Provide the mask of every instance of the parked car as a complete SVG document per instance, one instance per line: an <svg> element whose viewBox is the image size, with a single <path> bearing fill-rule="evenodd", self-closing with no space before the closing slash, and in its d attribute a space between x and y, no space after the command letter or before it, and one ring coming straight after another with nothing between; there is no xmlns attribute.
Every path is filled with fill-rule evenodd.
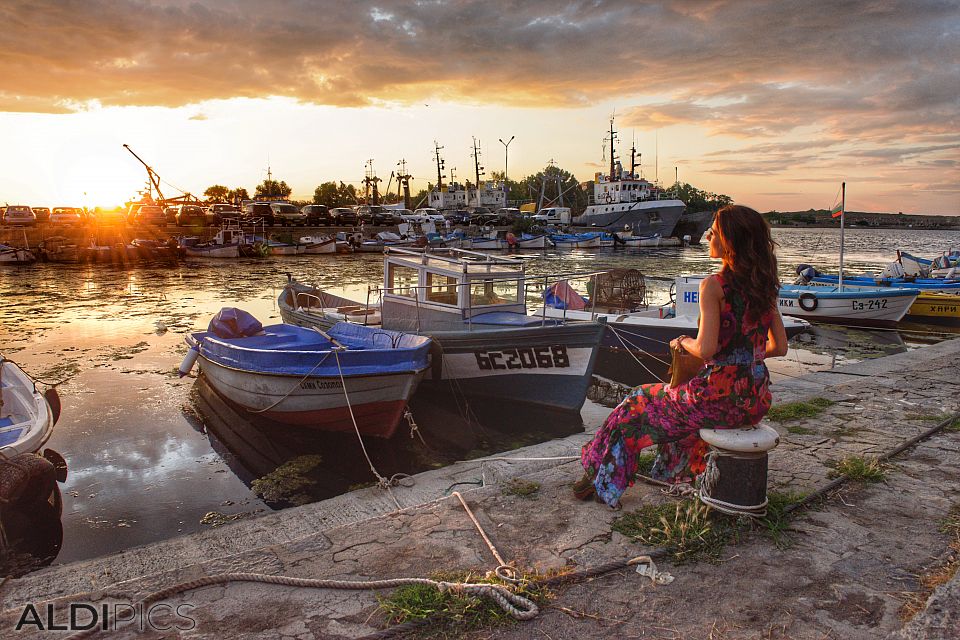
<svg viewBox="0 0 960 640"><path fill-rule="evenodd" d="M240 209L233 205L224 203L215 203L206 208L208 212L217 216L218 222L228 218L240 218L242 215Z"/></svg>
<svg viewBox="0 0 960 640"><path fill-rule="evenodd" d="M321 224L329 226L336 224L336 219L329 209L326 205L313 204L304 206L301 211L306 217L307 225L317 226Z"/></svg>
<svg viewBox="0 0 960 640"><path fill-rule="evenodd" d="M282 226L291 225L304 225L306 222L306 215L302 213L298 207L289 203L274 202L270 205L273 210L274 217L274 221Z"/></svg>
<svg viewBox="0 0 960 640"><path fill-rule="evenodd" d="M34 226L36 223L36 217L32 210L29 206L16 205L6 206L3 216L3 225Z"/></svg>
<svg viewBox="0 0 960 640"><path fill-rule="evenodd" d="M274 223L274 212L269 202L251 202L243 206L243 219L250 221L255 221L259 220L271 227Z"/></svg>
<svg viewBox="0 0 960 640"><path fill-rule="evenodd" d="M141 207L145 206L147 203L139 202L130 204L127 210L126 215L126 219L127 223L132 225L136 223L136 217Z"/></svg>
<svg viewBox="0 0 960 640"><path fill-rule="evenodd" d="M50 209L46 207L31 207L32 210L36 218L36 223L45 222L49 221L50 215Z"/></svg>
<svg viewBox="0 0 960 640"><path fill-rule="evenodd" d="M467 225L471 224L471 214L466 210L453 210L444 213L444 219L449 221L453 224L458 224Z"/></svg>
<svg viewBox="0 0 960 640"><path fill-rule="evenodd" d="M358 224L358 219L355 210L349 207L340 207L330 210L330 214L334 219L336 225L347 225L352 226Z"/></svg>
<svg viewBox="0 0 960 640"><path fill-rule="evenodd" d="M52 211L49 217L50 224L65 225L81 225L84 221L84 217L81 213L80 209L72 207L55 207Z"/></svg>
<svg viewBox="0 0 960 640"><path fill-rule="evenodd" d="M179 206L169 206L164 208L164 212L167 222L171 224L176 224L176 215L179 209Z"/></svg>
<svg viewBox="0 0 960 640"><path fill-rule="evenodd" d="M444 224L445 219L442 213L438 209L427 207L417 209L414 213L414 215L419 216L423 221Z"/></svg>
<svg viewBox="0 0 960 640"><path fill-rule="evenodd" d="M133 223L136 225L149 225L164 226L168 223L164 208L158 205L142 204L135 214Z"/></svg>
<svg viewBox="0 0 960 640"><path fill-rule="evenodd" d="M215 226L220 223L220 219L218 215L209 211L198 205L183 204L176 207L175 221L178 226L208 226L206 225Z"/></svg>
<svg viewBox="0 0 960 640"><path fill-rule="evenodd" d="M357 207L357 215L361 221L378 226L400 224L402 220L396 210L387 209L379 205L361 205Z"/></svg>

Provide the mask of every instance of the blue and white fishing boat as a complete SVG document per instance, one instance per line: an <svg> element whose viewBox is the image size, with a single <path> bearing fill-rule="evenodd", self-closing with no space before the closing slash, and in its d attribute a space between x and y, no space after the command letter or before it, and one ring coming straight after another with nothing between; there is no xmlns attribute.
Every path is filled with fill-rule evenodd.
<svg viewBox="0 0 960 640"><path fill-rule="evenodd" d="M604 326L596 322L574 323L528 316L526 302L527 279L524 260L450 248L425 251L388 248L385 253L384 287L372 290L379 305L355 304L352 309L379 313L383 328L432 337L434 344L431 369L419 387L423 391L521 407L525 406L565 413L579 412L586 395ZM324 292L292 283L277 300L283 320L307 326L322 326L330 321L322 306L335 299L324 297Z"/></svg>
<svg viewBox="0 0 960 640"><path fill-rule="evenodd" d="M571 234L552 234L549 236L551 241L557 249L573 249L596 248L601 247L601 234L596 232L587 232L589 233Z"/></svg>
<svg viewBox="0 0 960 640"><path fill-rule="evenodd" d="M547 247L548 240L546 234L535 234L523 233L517 240L517 247L523 249L543 249Z"/></svg>
<svg viewBox="0 0 960 640"><path fill-rule="evenodd" d="M779 295L778 306L782 314L814 321L862 326L893 326L903 319L919 294L918 290L890 287L863 287L849 286L845 283L844 287L808 285L781 285Z"/></svg>
<svg viewBox="0 0 960 640"><path fill-rule="evenodd" d="M286 324L263 327L250 315L235 309L225 308L212 320L208 331L191 333L186 339L190 349L181 368L181 374L188 372L196 360L213 390L250 412L280 422L328 431L354 430L354 419L361 434L389 438L396 430L409 400L429 365L430 338L344 322L334 324L328 332Z"/></svg>

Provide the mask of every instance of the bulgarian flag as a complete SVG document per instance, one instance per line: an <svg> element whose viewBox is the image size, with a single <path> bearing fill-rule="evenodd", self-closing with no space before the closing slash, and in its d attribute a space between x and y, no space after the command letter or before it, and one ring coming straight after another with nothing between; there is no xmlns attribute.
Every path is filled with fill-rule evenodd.
<svg viewBox="0 0 960 640"><path fill-rule="evenodd" d="M843 206L842 202L834 205L831 210L831 217L836 218L840 217L843 213Z"/></svg>

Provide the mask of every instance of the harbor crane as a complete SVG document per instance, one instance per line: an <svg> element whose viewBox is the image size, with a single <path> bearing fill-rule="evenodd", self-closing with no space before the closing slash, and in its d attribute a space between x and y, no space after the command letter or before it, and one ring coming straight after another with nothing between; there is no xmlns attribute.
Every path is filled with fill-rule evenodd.
<svg viewBox="0 0 960 640"><path fill-rule="evenodd" d="M145 167L148 174L149 182L156 191L158 196L160 205L164 205L165 200L160 187L160 177L155 171L126 144L122 145L128 151Z"/></svg>

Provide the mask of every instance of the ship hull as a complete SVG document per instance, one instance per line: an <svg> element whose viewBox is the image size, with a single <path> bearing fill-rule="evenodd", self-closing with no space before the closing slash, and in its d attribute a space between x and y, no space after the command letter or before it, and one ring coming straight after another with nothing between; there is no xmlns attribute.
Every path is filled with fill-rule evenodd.
<svg viewBox="0 0 960 640"><path fill-rule="evenodd" d="M590 205L577 221L577 226L598 229L602 228L611 232L632 231L633 235L645 235L657 233L664 237L671 236L685 208L684 202L677 200L648 200L630 203L618 203Z"/></svg>

